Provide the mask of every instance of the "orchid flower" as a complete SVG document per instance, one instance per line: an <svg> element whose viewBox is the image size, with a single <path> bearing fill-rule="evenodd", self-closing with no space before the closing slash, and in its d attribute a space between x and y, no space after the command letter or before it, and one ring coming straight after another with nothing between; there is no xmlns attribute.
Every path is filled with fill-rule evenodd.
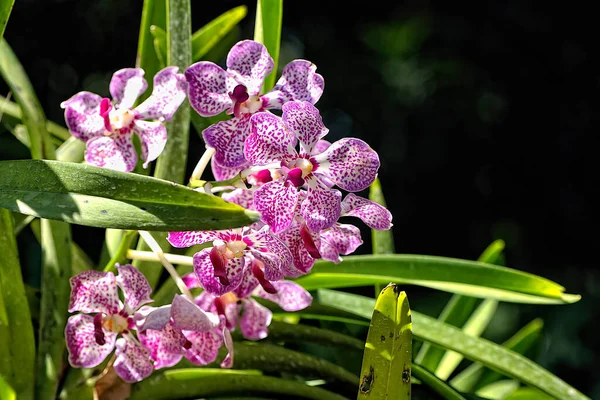
<svg viewBox="0 0 600 400"><path fill-rule="evenodd" d="M212 242L212 247L203 249L194 255L194 270L204 289L213 294L220 295L236 289L241 284L245 269L249 269L264 289L269 292L274 291L271 281L282 280L285 272L292 264L292 257L287 247L277 238L271 234L268 227L265 226L258 231L250 228L221 231L199 231L169 232L168 241L175 247L181 248L204 243Z"/></svg>
<svg viewBox="0 0 600 400"><path fill-rule="evenodd" d="M309 229L314 232L330 227L337 221L341 214L341 192L332 188L335 184L346 191L355 192L366 188L375 180L380 163L377 153L362 140L354 138L346 138L336 141L321 153L316 153L315 149L320 139L329 132L324 125L318 110L308 102L292 101L284 104L282 118L269 113L256 114L250 118L252 132L246 141L244 150L247 160L253 165L252 170L268 168L276 170L277 179L262 185L254 194L254 206L262 215L262 219L277 234L288 228L292 222L298 197L298 189L307 186L307 197L301 202L301 213ZM296 142L300 142L300 153L295 150Z"/></svg>
<svg viewBox="0 0 600 400"><path fill-rule="evenodd" d="M281 77L272 90L260 96L260 90L266 76L272 71L274 63L265 46L250 40L239 41L232 47L227 58L227 71L212 62L202 61L192 65L184 71L188 84L188 95L191 106L203 117L213 116L225 111L229 114L233 114L233 118L210 126L202 132L205 143L216 150L213 160L213 170L224 168L238 168L239 173L245 161L243 149L244 143L250 132L249 117L254 114L269 109L278 109L286 102L294 100L303 100L315 104L323 93L324 83L322 76L316 73L316 66L308 61L299 59L291 62L284 67Z"/></svg>
<svg viewBox="0 0 600 400"><path fill-rule="evenodd" d="M61 107L65 110L65 121L72 135L86 142L86 151L85 160L92 165L128 172L134 169L138 157L133 144L133 132L140 137L143 165L144 169L160 155L166 144L167 132L163 122L171 119L175 112L185 99L187 84L183 75L177 73L178 67L166 67L155 75L152 95L137 107L133 108L135 101L147 88L143 69L131 68L122 69L114 73L109 88L113 100L88 92L80 92L62 103Z"/></svg>
<svg viewBox="0 0 600 400"><path fill-rule="evenodd" d="M66 344L69 354L68 360L72 366L88 368L97 366L116 348L116 360L113 366L116 372L125 382L136 382L148 377L153 369L149 351L141 345L132 333L135 328L134 313L141 306L152 301L149 296L151 289L144 275L131 265L117 266L118 274L117 278L112 272L104 272L91 270L83 272L71 278L70 283L72 288L68 312L80 311L82 313L69 317L65 330ZM119 300L118 287L124 293L124 303ZM95 316L87 315L94 312Z"/></svg>

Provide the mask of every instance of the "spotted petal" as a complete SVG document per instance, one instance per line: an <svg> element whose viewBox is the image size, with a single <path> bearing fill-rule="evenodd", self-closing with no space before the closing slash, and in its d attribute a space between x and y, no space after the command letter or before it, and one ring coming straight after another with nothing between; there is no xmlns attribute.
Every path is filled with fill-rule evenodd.
<svg viewBox="0 0 600 400"><path fill-rule="evenodd" d="M253 241L252 250L252 254L263 262L267 268L265 268L265 278L268 280L278 280L283 278L281 270L285 270L289 269L293 262L292 255L290 251L284 243L270 232L269 228L266 226L248 237Z"/></svg>
<svg viewBox="0 0 600 400"><path fill-rule="evenodd" d="M249 163L245 162L238 167L233 167L231 168L222 166L216 162L214 156L211 160L211 170L216 181L228 180L236 176L243 170L251 166Z"/></svg>
<svg viewBox="0 0 600 400"><path fill-rule="evenodd" d="M220 364L221 368L232 368L234 360L234 349L233 340L230 332L227 328L223 328L222 332L224 343L228 352L226 356Z"/></svg>
<svg viewBox="0 0 600 400"><path fill-rule="evenodd" d="M308 251L304 243L300 234L300 224L294 222L289 228L279 234L278 236L288 248L292 255L293 265L287 269L282 269L282 271L286 277L297 277L307 273L311 269L315 262L315 258L312 257ZM313 236L313 240L318 239Z"/></svg>
<svg viewBox="0 0 600 400"><path fill-rule="evenodd" d="M244 272L244 274L241 282L237 289L233 293L239 298L244 298L248 297L251 292L259 285L259 281L255 277L250 268L247 268Z"/></svg>
<svg viewBox="0 0 600 400"><path fill-rule="evenodd" d="M250 119L251 132L246 140L244 150L244 155L249 162L254 165L262 165L283 160L287 158L296 156L296 152L294 149L296 142L296 138L288 131L281 118L268 112L260 112L253 115Z"/></svg>
<svg viewBox="0 0 600 400"><path fill-rule="evenodd" d="M171 316L171 304L158 307L142 306L134 315L134 319L136 322L138 332L142 332L148 329L157 330L162 330L170 320Z"/></svg>
<svg viewBox="0 0 600 400"><path fill-rule="evenodd" d="M138 269L128 263L127 265L117 266L118 271L117 282L124 294L124 303L128 305L133 311L143 305L153 301L150 297L152 290L146 278Z"/></svg>
<svg viewBox="0 0 600 400"><path fill-rule="evenodd" d="M79 92L69 99L61 103L61 108L65 109L65 121L68 128L72 135L84 141L87 141L92 138L102 136L105 130L104 121L100 114L100 104L102 97L96 94L88 92Z"/></svg>
<svg viewBox="0 0 600 400"><path fill-rule="evenodd" d="M359 218L372 229L381 230L389 230L392 226L392 215L386 208L374 202L351 193L349 193L341 203L343 216L353 216Z"/></svg>
<svg viewBox="0 0 600 400"><path fill-rule="evenodd" d="M289 281L278 281L272 283L278 293L272 294L265 292L262 287L258 287L255 292L255 295L274 302L278 304L283 310L292 312L301 310L309 306L312 302L312 297L309 292L296 283Z"/></svg>
<svg viewBox="0 0 600 400"><path fill-rule="evenodd" d="M281 180L266 183L254 192L254 209L261 213L261 217L262 221L269 225L274 233L279 233L286 229L291 223L294 217L294 210L296 206L298 194L298 190L292 186L285 186Z"/></svg>
<svg viewBox="0 0 600 400"><path fill-rule="evenodd" d="M129 172L133 170L137 162L137 155L131 138L131 134L119 134L113 137L105 136L93 138L87 142L87 148L85 156L85 160L90 164L97 166L124 172Z"/></svg>
<svg viewBox="0 0 600 400"><path fill-rule="evenodd" d="M274 63L265 46L257 42L250 40L244 40L235 44L230 51L227 58L227 71L237 82L246 86L249 95L257 95L259 92L265 78L273 69Z"/></svg>
<svg viewBox="0 0 600 400"><path fill-rule="evenodd" d="M154 119L162 121L169 121L186 98L187 87L187 83L183 74L178 74L178 67L167 67L158 72L154 78L153 94L135 109L139 117L143 119Z"/></svg>
<svg viewBox="0 0 600 400"><path fill-rule="evenodd" d="M375 180L380 163L377 153L366 143L360 139L352 138L344 138L334 143L323 153L315 157L319 164L319 172L324 174L342 189L353 192L364 190Z"/></svg>
<svg viewBox="0 0 600 400"><path fill-rule="evenodd" d="M184 231L180 232L169 232L167 239L172 246L179 248L186 248L195 245L210 242L219 239L226 240L227 235L225 231Z"/></svg>
<svg viewBox="0 0 600 400"><path fill-rule="evenodd" d="M321 239L321 245L320 250L323 258L337 263L341 262L339 255L347 255L353 253L363 242L361 238L360 230L355 226L347 224L341 224L337 223L330 228L320 233Z"/></svg>
<svg viewBox="0 0 600 400"><path fill-rule="evenodd" d="M241 283L245 261L244 257L230 259L225 266L225 271L229 284L225 285L221 284L220 280L215 276L215 270L210 258L210 249L204 249L194 255L194 270L205 290L215 295L221 295L236 289Z"/></svg>
<svg viewBox="0 0 600 400"><path fill-rule="evenodd" d="M316 177L306 181L309 186L307 198L301 203L301 212L309 229L314 232L330 227L338 220L341 214L341 206L340 206L342 194L337 190L328 188L319 183Z"/></svg>
<svg viewBox="0 0 600 400"><path fill-rule="evenodd" d="M208 313L203 310L194 303L182 295L176 295L172 303L171 312L171 317L176 327L182 330L187 330L201 332L205 332L215 328L219 325L219 318L214 314Z"/></svg>
<svg viewBox="0 0 600 400"><path fill-rule="evenodd" d="M162 330L156 330L150 329L138 334L140 341L150 352L150 356L154 363L154 368L157 369L173 366L179 362L183 356L183 349L186 339L180 330L174 327L173 323L167 323Z"/></svg>
<svg viewBox="0 0 600 400"><path fill-rule="evenodd" d="M125 68L115 72L112 77L109 87L110 92L115 104L116 108L129 109L132 107L136 100L147 88L147 83L144 77L144 70L139 68Z"/></svg>
<svg viewBox="0 0 600 400"><path fill-rule="evenodd" d="M316 73L316 65L306 60L298 59L292 61L284 67L280 78L273 89L262 97L268 99L268 108L280 108L284 103L296 100L309 102L314 105L322 95L324 87L324 81L322 76Z"/></svg>
<svg viewBox="0 0 600 400"><path fill-rule="evenodd" d="M215 361L217 357L219 348L220 348L223 342L222 337L213 331L203 332L196 332L184 331L184 335L191 344L190 349L184 349L184 355L190 362L196 365L205 365Z"/></svg>
<svg viewBox="0 0 600 400"><path fill-rule="evenodd" d="M90 270L80 273L70 278L71 292L68 310L70 312L79 311L85 313L94 313L99 312L107 314L116 314L119 310L119 301L117 280L112 272L105 272Z"/></svg>
<svg viewBox="0 0 600 400"><path fill-rule="evenodd" d="M282 119L289 132L295 136L300 143L302 150L302 154L308 155L312 154L317 142L329 132L323 123L322 118L317 108L308 102L292 101L283 105Z"/></svg>
<svg viewBox="0 0 600 400"><path fill-rule="evenodd" d="M243 188L239 188L227 193L223 193L221 197L225 200L239 205L247 209L251 209L255 206L253 204L254 194L252 190Z"/></svg>
<svg viewBox="0 0 600 400"><path fill-rule="evenodd" d="M203 61L193 64L185 70L184 74L188 84L188 96L191 106L202 116L207 117L216 115L228 109L232 106L232 101L228 94L227 81L229 79L227 72L217 65L211 62Z"/></svg>
<svg viewBox="0 0 600 400"><path fill-rule="evenodd" d="M150 359L150 351L144 347L134 339L130 337L123 337L116 340L116 359L113 365L116 373L120 377L126 382L131 383L140 381L148 377L152 372L154 367Z"/></svg>
<svg viewBox="0 0 600 400"><path fill-rule="evenodd" d="M167 139L167 131L164 125L159 121L152 121L134 120L133 129L138 135L141 141L141 148L142 152L141 156L144 161L143 168L147 168L149 163L157 159L164 149Z"/></svg>
<svg viewBox="0 0 600 400"><path fill-rule="evenodd" d="M66 345L69 355L69 362L73 367L88 368L97 366L111 353L115 345L116 333L104 331L104 345L100 345L96 342L95 335L94 317L83 314L80 314L69 317L65 330L65 335Z"/></svg>
<svg viewBox="0 0 600 400"><path fill-rule="evenodd" d="M240 321L240 328L244 337L250 340L258 340L263 339L268 336L268 331L267 327L271 324L272 314L270 310L251 299L244 301L244 309Z"/></svg>
<svg viewBox="0 0 600 400"><path fill-rule="evenodd" d="M202 133L205 143L209 146L215 149L214 160L220 165L229 168L238 168L246 163L244 156L244 143L250 132L250 125L248 116L243 116L240 118L235 117L225 121L221 121L206 128Z"/></svg>

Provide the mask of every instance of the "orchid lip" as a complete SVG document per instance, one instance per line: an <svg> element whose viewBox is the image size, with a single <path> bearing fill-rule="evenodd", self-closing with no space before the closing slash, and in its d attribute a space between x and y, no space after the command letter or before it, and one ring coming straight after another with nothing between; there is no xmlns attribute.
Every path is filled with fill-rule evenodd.
<svg viewBox="0 0 600 400"><path fill-rule="evenodd" d="M266 292L272 294L277 294L277 289L265 278L264 273L260 265L262 263L255 259L252 265L252 271L254 276L255 276L259 283Z"/></svg>
<svg viewBox="0 0 600 400"><path fill-rule="evenodd" d="M310 232L306 224L307 223L302 223L300 230L300 235L303 243L306 249L309 253L312 258L318 259L322 258L322 257L316 245L315 244Z"/></svg>
<svg viewBox="0 0 600 400"><path fill-rule="evenodd" d="M102 326L102 315L103 314L99 313L94 316L93 322L94 326L94 334L95 340L98 345L102 346L106 343L105 338L105 337Z"/></svg>

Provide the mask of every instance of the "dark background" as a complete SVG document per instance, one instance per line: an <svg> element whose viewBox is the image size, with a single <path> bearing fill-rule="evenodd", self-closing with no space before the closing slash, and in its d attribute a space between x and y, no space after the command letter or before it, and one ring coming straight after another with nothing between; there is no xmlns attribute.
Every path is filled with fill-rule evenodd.
<svg viewBox="0 0 600 400"><path fill-rule="evenodd" d="M598 130L598 48L595 13L581 6L516 0L468 2L424 1L397 2L393 1L363 2L358 6L336 1L285 1L280 68L295 57L313 61L325 79L325 92L318 104L330 132L328 139L332 141L348 135L363 138L379 153L382 161L380 176L390 210L394 216L394 235L397 252L437 255L473 259L494 239L506 240L505 265L538 274L563 284L569 293L581 293L584 300L570 306L535 306L503 304L484 336L500 342L537 316L544 318L544 340L531 357L592 398L600 398L600 342L597 304L600 296L596 226L591 209L598 205L596 151L590 140ZM64 124L59 103L82 89L107 95L110 76L117 69L134 66L142 1L17 0L5 36L25 67L49 119ZM225 0L216 2L192 1L194 31L226 10L246 3L250 13L241 23L240 38L252 38L255 2ZM415 287L406 287L413 308L437 315L450 295ZM26 158L27 150L18 146L0 125L0 158ZM100 250L101 231L78 227L77 241L95 257ZM193 131L190 170L202 152L202 143ZM366 232L363 253L371 246ZM1 84L2 95L9 93L5 84Z"/></svg>

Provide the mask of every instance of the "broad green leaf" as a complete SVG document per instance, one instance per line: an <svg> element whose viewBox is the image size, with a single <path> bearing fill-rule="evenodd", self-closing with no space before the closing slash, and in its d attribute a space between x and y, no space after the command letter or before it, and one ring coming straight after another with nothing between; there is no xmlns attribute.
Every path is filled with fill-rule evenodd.
<svg viewBox="0 0 600 400"><path fill-rule="evenodd" d="M498 303L497 300L485 299L478 307L465 324L462 329L465 334L479 338L493 317L496 311ZM448 378L460 363L463 358L461 354L451 351L447 351L442 358L438 367L434 374L443 380L447 380Z"/></svg>
<svg viewBox="0 0 600 400"><path fill-rule="evenodd" d="M472 297L455 294L451 298L439 316L438 320L457 327L462 327L467 321L478 304L478 300ZM414 361L430 371L436 371L440 362L446 353L443 349L432 346L428 343L424 343L419 350L419 352ZM494 240L484 251L479 258L478 261L490 264L495 264L504 248L504 242L501 240Z"/></svg>
<svg viewBox="0 0 600 400"><path fill-rule="evenodd" d="M200 60L247 15L247 6L239 6L222 14L195 32L192 36L192 60L195 62Z"/></svg>
<svg viewBox="0 0 600 400"><path fill-rule="evenodd" d="M562 400L577 399L588 399L587 397L539 365L517 353L487 340L467 335L457 328L440 322L434 318L412 311L413 329L414 337L431 343L437 346L460 353L466 358L475 361L500 372L504 375L535 387ZM322 289L318 291L318 300L321 304L368 318L375 305L375 300L366 297L353 294Z"/></svg>
<svg viewBox="0 0 600 400"><path fill-rule="evenodd" d="M299 382L271 377L257 375L243 371L201 368L192 368L162 371L157 371L151 376L145 380L132 386L131 400L172 400L194 398L210 396L241 395L268 396L288 396L292 394L296 397L303 399L326 400L342 400L346 398L317 387L311 387Z"/></svg>
<svg viewBox="0 0 600 400"><path fill-rule="evenodd" d="M395 249L392 230L379 230L371 229L372 245L372 250L373 254L395 254ZM383 193L380 180L376 178L369 188L369 199L385 207L386 207L386 202Z"/></svg>
<svg viewBox="0 0 600 400"><path fill-rule="evenodd" d="M0 209L0 377L4 377L6 394L11 388L24 399L33 398L33 390L35 350L34 332L21 272L11 212L7 210ZM0 388L0 397L4 400L5 396ZM4 386L0 381L0 387Z"/></svg>
<svg viewBox="0 0 600 400"><path fill-rule="evenodd" d="M142 95L138 101L141 101L149 96L152 91L153 81L153 76L162 68L154 50L154 39L151 33L151 26L157 26L160 28L166 28L166 0L144 0L141 19L137 50L136 67L141 68L145 71L146 78L148 82L148 90Z"/></svg>
<svg viewBox="0 0 600 400"><path fill-rule="evenodd" d="M258 0L257 4L254 36L254 40L265 45L274 62L273 70L271 74L267 76L263 84L262 91L266 92L272 89L275 84L276 80L280 48L281 33L283 6L283 0Z"/></svg>
<svg viewBox="0 0 600 400"><path fill-rule="evenodd" d="M462 395L449 385L445 382L423 367L417 364L413 364L412 369L413 375L445 399L452 400L467 400Z"/></svg>
<svg viewBox="0 0 600 400"><path fill-rule="evenodd" d="M1 373L0 375L0 398L4 400L17 400L17 396L15 391L5 379Z"/></svg>
<svg viewBox="0 0 600 400"><path fill-rule="evenodd" d="M0 4L0 40L2 40L3 34L9 18L12 8L14 4L14 0L3 0Z"/></svg>
<svg viewBox="0 0 600 400"><path fill-rule="evenodd" d="M411 396L412 331L411 312L406 294L396 284L389 284L383 289L376 302L372 316L364 352L361 370L361 379L358 394L358 400L371 400L391 398L401 400L409 400Z"/></svg>
<svg viewBox="0 0 600 400"><path fill-rule="evenodd" d="M65 348L64 334L68 313L67 309L70 295L70 287L69 280L72 274L71 261L71 232L70 227L67 223L42 219L41 224L42 270L42 290L40 314L40 322L37 357L36 362L36 397L42 399L54 399L62 372Z"/></svg>
<svg viewBox="0 0 600 400"><path fill-rule="evenodd" d="M344 262L340 264L324 261L317 261L310 274L295 280L308 290L323 288L333 288L372 285L376 283L391 282L418 285L440 290L483 298L490 298L510 302L546 304L559 304L577 302L581 297L577 295L565 294L563 287L554 282L532 274L508 268L472 261L451 258L419 255L369 255L344 257Z"/></svg>
<svg viewBox="0 0 600 400"><path fill-rule="evenodd" d="M364 342L353 337L329 330L301 324L291 324L273 320L269 326L269 333L267 339L271 341L279 342L286 341L300 341L312 343L318 343L331 346L336 346L355 349L360 351L364 351Z"/></svg>
<svg viewBox="0 0 600 400"><path fill-rule="evenodd" d="M0 162L0 207L25 214L83 225L107 228L156 230L173 231L222 229L247 225L258 218L258 214L222 200L218 197L203 194L186 187L158 179L86 165L53 161L19 160Z"/></svg>
<svg viewBox="0 0 600 400"><path fill-rule="evenodd" d="M480 397L487 399L494 400L503 400L519 388L519 382L514 380L502 380L490 384L478 390L475 394Z"/></svg>
<svg viewBox="0 0 600 400"><path fill-rule="evenodd" d="M463 392L471 392L486 385L490 384L502 378L502 375L485 367L480 364L474 363L462 371L450 381L450 385ZM509 339L502 346L520 354L525 354L540 339L543 326L543 321L540 319L534 319L516 333Z"/></svg>

